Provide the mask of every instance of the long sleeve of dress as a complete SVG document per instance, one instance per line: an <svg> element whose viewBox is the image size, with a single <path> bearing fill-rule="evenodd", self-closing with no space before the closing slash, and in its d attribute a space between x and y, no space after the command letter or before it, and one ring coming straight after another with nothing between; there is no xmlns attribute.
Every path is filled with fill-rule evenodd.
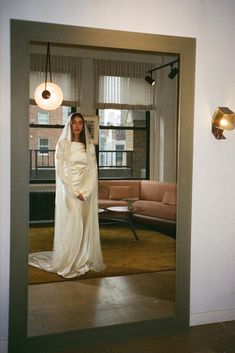
<svg viewBox="0 0 235 353"><path fill-rule="evenodd" d="M97 186L97 164L95 152L93 149L89 157L88 170L87 182L85 184L80 190L82 194L85 199L88 198Z"/></svg>
<svg viewBox="0 0 235 353"><path fill-rule="evenodd" d="M62 143L59 143L57 147L56 154L56 171L57 175L64 187L67 193L69 193L73 198L77 198L77 194L73 190L71 186L68 178L65 173L65 161L66 163L65 156L65 152L64 150L65 148Z"/></svg>

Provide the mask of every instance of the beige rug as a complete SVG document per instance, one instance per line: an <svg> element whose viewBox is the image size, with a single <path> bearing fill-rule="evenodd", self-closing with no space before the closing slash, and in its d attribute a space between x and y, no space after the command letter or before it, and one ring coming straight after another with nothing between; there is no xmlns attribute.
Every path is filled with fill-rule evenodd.
<svg viewBox="0 0 235 353"><path fill-rule="evenodd" d="M116 276L140 273L173 270L175 269L175 248L176 240L170 237L153 230L141 228L135 229L141 241L136 241L131 231L128 227L121 226L107 225L100 228L101 239L104 261L107 267L105 271L98 273L91 271L80 277L81 279L99 277ZM38 228L31 228L29 231L29 244L30 252L34 252L48 250L52 250L53 240L53 227L44 228L40 227ZM29 266L29 284L63 281L68 280L55 274Z"/></svg>

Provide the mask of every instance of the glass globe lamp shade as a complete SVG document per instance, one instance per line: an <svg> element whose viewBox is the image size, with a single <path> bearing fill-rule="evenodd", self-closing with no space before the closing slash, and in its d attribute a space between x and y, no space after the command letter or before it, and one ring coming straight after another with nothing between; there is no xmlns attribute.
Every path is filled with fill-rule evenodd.
<svg viewBox="0 0 235 353"><path fill-rule="evenodd" d="M63 94L61 88L57 85L53 83L49 82L46 83L46 90L45 87L45 82L44 82L40 84L39 84L35 90L34 95L35 100L37 105L41 108L45 110L53 110L59 107L61 104L63 100Z"/></svg>

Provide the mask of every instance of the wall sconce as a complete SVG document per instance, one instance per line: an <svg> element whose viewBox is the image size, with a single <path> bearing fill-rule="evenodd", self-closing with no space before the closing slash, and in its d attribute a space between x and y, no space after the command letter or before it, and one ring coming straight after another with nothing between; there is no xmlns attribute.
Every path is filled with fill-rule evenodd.
<svg viewBox="0 0 235 353"><path fill-rule="evenodd" d="M224 130L233 130L235 127L235 113L227 107L218 107L215 111L212 120L212 132L215 137L217 140L226 139L226 138L223 134Z"/></svg>
<svg viewBox="0 0 235 353"><path fill-rule="evenodd" d="M63 95L62 91L60 87L54 83L52 83L51 63L50 58L50 43L48 43L47 46L46 64L45 75L45 82L39 84L35 90L34 95L35 100L37 105L41 108L45 110L53 110L59 107L61 104L63 100ZM47 78L48 70L49 68L50 79L48 82Z"/></svg>

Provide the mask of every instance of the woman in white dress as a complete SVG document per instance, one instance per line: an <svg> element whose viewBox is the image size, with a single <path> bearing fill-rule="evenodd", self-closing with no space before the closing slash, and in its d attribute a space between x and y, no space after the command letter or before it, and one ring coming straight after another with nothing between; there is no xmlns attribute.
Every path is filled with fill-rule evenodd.
<svg viewBox="0 0 235 353"><path fill-rule="evenodd" d="M56 168L56 191L55 214L55 227L53 251L48 252L31 253L29 256L29 264L47 271L54 272L66 278L71 278L79 276L90 270L97 271L101 271L105 269L103 262L100 240L98 217L97 176L97 166L94 146L91 139L83 117L80 113L74 113L70 115L56 146L55 162Z"/></svg>

